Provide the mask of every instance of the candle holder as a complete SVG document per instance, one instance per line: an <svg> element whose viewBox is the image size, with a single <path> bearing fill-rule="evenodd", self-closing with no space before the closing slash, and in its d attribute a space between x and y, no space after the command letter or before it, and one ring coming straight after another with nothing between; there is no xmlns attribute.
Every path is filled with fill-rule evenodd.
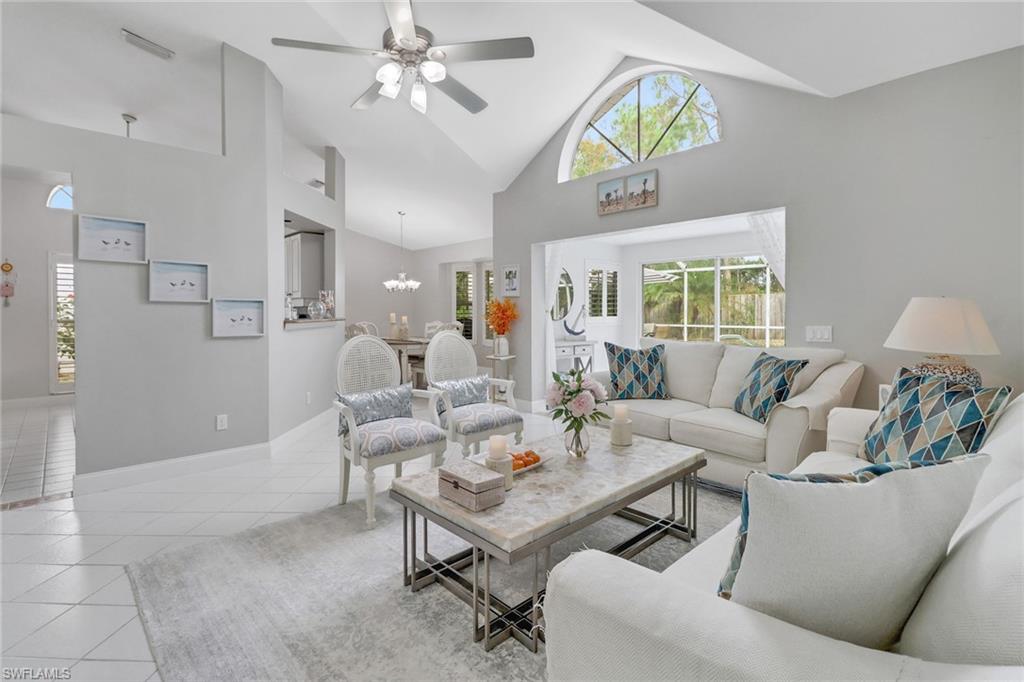
<svg viewBox="0 0 1024 682"><path fill-rule="evenodd" d="M505 479L504 486L506 491L511 490L514 484L513 467L513 458L508 454L507 447L507 440L504 436L498 435L490 436L488 453L485 459L485 466L490 469L503 475Z"/></svg>

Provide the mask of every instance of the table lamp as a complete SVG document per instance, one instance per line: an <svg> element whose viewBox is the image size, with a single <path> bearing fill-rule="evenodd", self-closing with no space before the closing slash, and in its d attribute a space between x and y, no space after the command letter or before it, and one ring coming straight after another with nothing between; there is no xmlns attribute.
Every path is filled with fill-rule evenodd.
<svg viewBox="0 0 1024 682"><path fill-rule="evenodd" d="M999 349L976 303L969 299L937 297L915 297L910 300L884 344L886 348L926 353L926 358L912 368L916 373L941 376L958 383L977 388L981 386L981 376L977 369L969 366L961 355L999 355Z"/></svg>

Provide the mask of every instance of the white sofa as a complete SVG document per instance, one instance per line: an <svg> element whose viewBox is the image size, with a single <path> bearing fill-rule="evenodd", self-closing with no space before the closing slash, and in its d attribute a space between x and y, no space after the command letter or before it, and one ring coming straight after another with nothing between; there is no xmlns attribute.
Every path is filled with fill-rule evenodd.
<svg viewBox="0 0 1024 682"><path fill-rule="evenodd" d="M739 488L749 470L789 473L808 454L824 447L827 415L832 408L852 405L865 368L861 363L845 359L845 353L839 349L786 347L767 350L770 354L787 359L806 359L810 362L798 373L789 399L773 410L765 425L733 410L734 402L754 361L766 349L711 343L694 343L645 338L640 345L645 348L660 344L665 346L663 357L666 387L669 396L668 400L621 400L609 404L628 404L635 434L676 442L705 449L709 463L699 474L701 478ZM598 372L593 376L609 386L609 372Z"/></svg>
<svg viewBox="0 0 1024 682"><path fill-rule="evenodd" d="M901 641L894 651L873 650L823 636L718 597L715 593L730 556L738 519L697 546L661 574L592 549L573 555L556 566L549 578L544 609L549 678L553 680L586 679L932 679L1024 679L1024 447L1024 397L1019 397L1006 409L981 450L992 458L977 488L970 508L953 538L948 556L931 580L902 633ZM849 472L867 464L854 455L875 412L837 408L829 417L827 451L811 454L796 470L800 472ZM849 566L851 571L871 570L869 566ZM837 575L835 589L842 589L842 575Z"/></svg>

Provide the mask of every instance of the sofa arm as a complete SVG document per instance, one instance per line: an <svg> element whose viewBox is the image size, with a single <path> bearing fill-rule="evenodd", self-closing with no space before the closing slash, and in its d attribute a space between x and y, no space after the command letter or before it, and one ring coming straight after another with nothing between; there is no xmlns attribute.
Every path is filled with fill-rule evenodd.
<svg viewBox="0 0 1024 682"><path fill-rule="evenodd" d="M836 408L831 411L828 416L826 448L830 451L853 455L857 455L860 447L864 442L867 432L872 422L878 415L877 411L853 408Z"/></svg>
<svg viewBox="0 0 1024 682"><path fill-rule="evenodd" d="M811 451L812 440L809 436L810 424L810 410L805 407L793 407L788 402L778 404L770 413L766 424L765 463L766 470L770 472L787 473L796 467Z"/></svg>
<svg viewBox="0 0 1024 682"><path fill-rule="evenodd" d="M847 360L834 364L821 373L807 389L785 402L785 404L794 407L807 407L810 413L810 428L819 431L825 431L828 413L835 407L847 407L852 405L864 372L864 367L862 363Z"/></svg>
<svg viewBox="0 0 1024 682"><path fill-rule="evenodd" d="M601 384L606 390L609 396L612 396L611 385L610 372L606 370L590 373L590 376Z"/></svg>
<svg viewBox="0 0 1024 682"><path fill-rule="evenodd" d="M548 579L544 609L548 677L552 680L687 679L897 679L908 656L871 650L814 633L689 586L625 560L594 550L574 554L556 566Z"/></svg>

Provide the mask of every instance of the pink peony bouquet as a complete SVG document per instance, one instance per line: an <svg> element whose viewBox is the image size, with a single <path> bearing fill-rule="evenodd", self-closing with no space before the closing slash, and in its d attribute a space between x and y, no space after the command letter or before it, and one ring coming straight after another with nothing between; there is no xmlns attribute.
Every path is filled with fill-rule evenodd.
<svg viewBox="0 0 1024 682"><path fill-rule="evenodd" d="M602 419L608 419L609 415L599 410L599 406L607 401L607 393L603 385L579 369L574 369L566 374L552 373L554 383L549 385L546 395L546 407L551 413L553 419L559 419L566 425L565 432L580 433L588 423L596 423Z"/></svg>

